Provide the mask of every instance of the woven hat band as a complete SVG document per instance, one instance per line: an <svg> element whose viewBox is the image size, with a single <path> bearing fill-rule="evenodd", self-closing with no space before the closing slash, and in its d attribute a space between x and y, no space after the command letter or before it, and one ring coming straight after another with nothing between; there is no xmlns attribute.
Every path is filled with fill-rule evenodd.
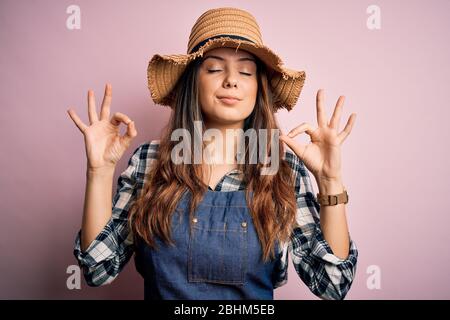
<svg viewBox="0 0 450 320"><path fill-rule="evenodd" d="M210 40L223 37L227 37L238 40L242 40L247 41L251 43L255 43L255 42L247 38L241 36L225 34L221 34L223 35L219 35L211 37L210 37L204 40L199 43L188 52L188 54L190 54L196 51L202 46Z"/></svg>

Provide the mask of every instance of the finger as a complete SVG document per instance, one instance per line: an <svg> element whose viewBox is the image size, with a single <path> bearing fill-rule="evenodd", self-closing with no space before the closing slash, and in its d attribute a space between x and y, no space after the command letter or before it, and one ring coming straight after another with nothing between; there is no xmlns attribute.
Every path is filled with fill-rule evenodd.
<svg viewBox="0 0 450 320"><path fill-rule="evenodd" d="M339 125L341 117L342 109L345 99L345 97L344 96L340 96L336 104L332 117L330 121L330 128L336 129L338 132L339 128Z"/></svg>
<svg viewBox="0 0 450 320"><path fill-rule="evenodd" d="M93 92L92 90L88 90L88 112L90 124L94 124L93 123L98 121L98 118L96 110L94 93Z"/></svg>
<svg viewBox="0 0 450 320"><path fill-rule="evenodd" d="M111 123L116 126L120 126L119 125L121 122L127 125L131 122L131 119L129 117L122 113L118 112L116 112L111 119Z"/></svg>
<svg viewBox="0 0 450 320"><path fill-rule="evenodd" d="M296 136L301 133L305 132L309 135L312 136L315 130L310 124L305 122L290 131L288 134L289 137L292 138Z"/></svg>
<svg viewBox="0 0 450 320"><path fill-rule="evenodd" d="M134 121L132 121L128 124L127 129L127 131L126 132L122 138L127 144L129 144L133 138L134 139L137 135L137 130L136 130Z"/></svg>
<svg viewBox="0 0 450 320"><path fill-rule="evenodd" d="M106 84L105 89L104 97L102 103L101 107L100 120L108 120L110 116L110 108L112 96L112 88L110 84Z"/></svg>
<svg viewBox="0 0 450 320"><path fill-rule="evenodd" d="M130 121L127 126L127 130L124 136L120 137L121 140L125 146L126 147L128 147L131 143L132 140L137 136L137 132L135 126L134 121Z"/></svg>
<svg viewBox="0 0 450 320"><path fill-rule="evenodd" d="M303 155L306 149L306 146L298 143L293 139L288 136L284 135L280 135L279 138L287 144L302 161L303 161Z"/></svg>
<svg viewBox="0 0 450 320"><path fill-rule="evenodd" d="M77 115L72 109L68 109L67 111L69 115L81 132L84 134L87 128L88 128Z"/></svg>
<svg viewBox="0 0 450 320"><path fill-rule="evenodd" d="M317 117L318 126L322 128L322 127L326 127L327 123L326 115L324 107L324 91L323 89L319 89L317 93L316 99Z"/></svg>
<svg viewBox="0 0 450 320"><path fill-rule="evenodd" d="M340 143L342 143L350 133L355 122L356 118L356 113L352 113L352 115L350 116L344 129L338 136L339 140L340 138Z"/></svg>

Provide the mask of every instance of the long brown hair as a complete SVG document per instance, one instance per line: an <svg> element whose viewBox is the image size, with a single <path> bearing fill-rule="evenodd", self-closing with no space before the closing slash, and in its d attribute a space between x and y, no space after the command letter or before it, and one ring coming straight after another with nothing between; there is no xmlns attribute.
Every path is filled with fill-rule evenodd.
<svg viewBox="0 0 450 320"><path fill-rule="evenodd" d="M185 191L190 191L192 195L190 206L190 224L196 208L208 187L203 181L204 171L201 164L189 163L175 164L171 159L171 153L174 146L180 142L171 140L171 133L176 129L186 129L193 136L203 133L195 129L194 121L202 121L204 130L201 108L198 101L197 73L203 59L199 58L189 64L177 84L173 92L176 101L168 123L164 130L161 138L157 157L148 173L142 191L130 208L129 226L135 237L140 236L151 248L157 248L153 236L157 236L167 244L174 245L171 235L171 226L172 216L180 199ZM286 242L291 234L297 208L294 190L294 179L292 170L283 157L285 147L280 142L279 153L279 167L275 175L261 175L260 171L264 164L260 163L252 164L248 163L238 164L238 168L243 172L243 182L246 186L246 199L262 249L264 262L268 260L269 256L274 257L275 241ZM256 102L253 111L244 121L244 131L250 128L257 130L262 129L278 129L272 106L273 96L269 86L266 66L256 56L258 85ZM271 139L269 134L266 148L267 152L266 156L270 158L271 150ZM245 147L245 159L250 159L248 142L244 141ZM249 202L251 190L253 193L253 200Z"/></svg>

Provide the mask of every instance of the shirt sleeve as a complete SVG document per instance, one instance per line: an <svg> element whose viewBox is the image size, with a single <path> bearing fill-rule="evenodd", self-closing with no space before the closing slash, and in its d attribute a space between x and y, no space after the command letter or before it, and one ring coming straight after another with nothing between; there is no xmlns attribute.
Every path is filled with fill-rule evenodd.
<svg viewBox="0 0 450 320"><path fill-rule="evenodd" d="M80 240L81 232L81 228L76 236L74 250L73 252L89 286L99 286L111 283L117 276L130 259L133 253L133 240L128 227L128 212L131 204L135 200L138 188L138 177L142 176L139 172L141 155L145 144L141 144L133 153L129 161L126 170L118 177L117 190L112 202L112 216L103 229L91 243L86 250L82 253Z"/></svg>
<svg viewBox="0 0 450 320"><path fill-rule="evenodd" d="M313 188L309 174L304 164L296 155L291 152L286 158L293 168L295 172L295 190L297 201L296 225L293 230L291 238L288 247L288 251L292 256L292 260L297 273L302 280L315 295L324 300L340 300L344 299L350 288L356 272L356 268L358 251L354 242L349 235L350 241L349 255L345 260L340 258L335 255L324 237L320 227L320 206L315 197Z"/></svg>

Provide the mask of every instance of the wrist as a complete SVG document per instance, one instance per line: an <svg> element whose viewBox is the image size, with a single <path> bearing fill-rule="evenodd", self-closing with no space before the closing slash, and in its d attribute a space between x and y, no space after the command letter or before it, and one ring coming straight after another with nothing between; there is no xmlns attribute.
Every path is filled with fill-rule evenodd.
<svg viewBox="0 0 450 320"><path fill-rule="evenodd" d="M344 185L341 177L331 179L325 178L320 178L316 179L317 182L320 195L333 195L342 193L344 190Z"/></svg>
<svg viewBox="0 0 450 320"><path fill-rule="evenodd" d="M87 178L105 177L109 177L114 175L115 169L114 165L110 167L106 167L92 168L87 168L86 174Z"/></svg>

